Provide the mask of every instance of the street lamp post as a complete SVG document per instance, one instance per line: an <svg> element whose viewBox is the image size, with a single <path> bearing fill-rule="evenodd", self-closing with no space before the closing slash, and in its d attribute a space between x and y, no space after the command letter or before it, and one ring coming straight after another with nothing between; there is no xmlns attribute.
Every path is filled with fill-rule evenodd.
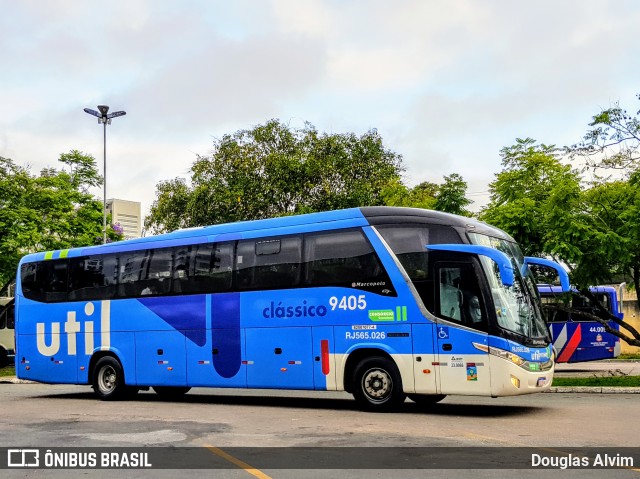
<svg viewBox="0 0 640 479"><path fill-rule="evenodd" d="M126 115L126 111L120 111L109 113L108 114L109 106L103 105L99 105L97 111L88 108L84 108L84 111L89 114L98 118L98 123L104 125L103 134L103 244L106 244L107 227L106 226L106 177L107 179L106 170L106 126L111 123L112 118Z"/></svg>

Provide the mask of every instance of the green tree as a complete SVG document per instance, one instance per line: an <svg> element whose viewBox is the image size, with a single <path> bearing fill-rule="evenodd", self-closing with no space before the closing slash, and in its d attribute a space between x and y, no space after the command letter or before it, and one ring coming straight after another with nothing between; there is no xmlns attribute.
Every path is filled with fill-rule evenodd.
<svg viewBox="0 0 640 479"><path fill-rule="evenodd" d="M609 108L603 109L593 117L588 129L581 142L566 148L567 152L572 158L581 157L585 159L587 166L622 170L628 173L637 170L640 157L640 110L635 116L630 114L616 102ZM640 101L640 93L636 96Z"/></svg>
<svg viewBox="0 0 640 479"><path fill-rule="evenodd" d="M440 186L436 195L436 200L435 209L441 211L464 216L471 216L471 213L465 208L473 202L466 198L467 184L460 174L455 173L444 177L444 183Z"/></svg>
<svg viewBox="0 0 640 479"><path fill-rule="evenodd" d="M19 259L25 254L38 251L59 249L102 243L102 202L95 200L87 190L92 187L99 186L102 180L96 169L95 160L89 155L74 150L60 156L60 161L68 168L59 170L49 168L44 170L37 176L31 174L27 168L17 165L10 159L0 157L0 285L14 277ZM112 240L122 239L122 234L110 227L109 236Z"/></svg>
<svg viewBox="0 0 640 479"><path fill-rule="evenodd" d="M196 226L367 205L384 205L384 192L389 190L389 185L399 181L401 170L401 156L385 147L378 131L372 130L360 136L353 134L320 134L310 123L301 129L293 129L277 120L272 120L248 130L241 130L215 141L212 153L208 156L198 156L191 169L190 182L178 178L157 184L156 197L149 216L145 220L145 228L157 233L169 231L181 227Z"/></svg>
<svg viewBox="0 0 640 479"><path fill-rule="evenodd" d="M516 144L502 149L500 153L503 169L489 186L490 192L490 203L480 212L480 219L507 231L519 242L525 254L530 255L548 254L557 259L573 258L578 252L573 246L577 225L572 223L573 218L572 213L576 208L577 195L580 191L580 177L578 172L561 163L559 152L553 145L537 144L534 139L516 139ZM561 226L568 228L560 238L556 233L555 228Z"/></svg>
<svg viewBox="0 0 640 479"><path fill-rule="evenodd" d="M466 216L473 216L466 208L472 202L466 198L467 184L459 174L455 173L444 177L444 182L440 184L429 182L423 182L412 188L405 186L399 179L388 184L383 193L384 204L388 206L398 206L431 209Z"/></svg>
<svg viewBox="0 0 640 479"><path fill-rule="evenodd" d="M435 209L437 200L436 197L439 187L437 184L429 182L423 182L412 188L406 186L398 179L387 185L383 191L383 203L387 206L410 207L428 209Z"/></svg>
<svg viewBox="0 0 640 479"><path fill-rule="evenodd" d="M633 258L639 259L638 250L633 243L638 236L636 223L631 220L638 217L640 201L637 188L627 181L607 182L603 181L593 184L584 184L578 171L562 163L558 150L554 146L539 145L532 139L518 140L516 145L501 150L503 170L490 185L491 202L481 213L480 218L510 233L520 244L527 255L551 257L566 264L570 271L572 281L584 295L595 301L588 289L589 285L609 283L616 274L637 270L640 264L633 264ZM611 320L618 322L624 331L620 332L613 330L601 318L591 315L590 319L601 321L608 331L622 338L630 344L640 345L640 335L634 328L612 316Z"/></svg>

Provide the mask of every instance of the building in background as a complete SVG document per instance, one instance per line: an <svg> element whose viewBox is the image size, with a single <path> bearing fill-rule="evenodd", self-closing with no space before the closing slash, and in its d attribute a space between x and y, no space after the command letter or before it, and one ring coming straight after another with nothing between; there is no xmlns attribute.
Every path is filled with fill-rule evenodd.
<svg viewBox="0 0 640 479"><path fill-rule="evenodd" d="M107 214L111 214L113 224L118 223L123 228L123 232L125 239L137 238L141 237L141 226L142 222L141 215L141 203L132 201L117 199L108 199L106 203L107 210Z"/></svg>

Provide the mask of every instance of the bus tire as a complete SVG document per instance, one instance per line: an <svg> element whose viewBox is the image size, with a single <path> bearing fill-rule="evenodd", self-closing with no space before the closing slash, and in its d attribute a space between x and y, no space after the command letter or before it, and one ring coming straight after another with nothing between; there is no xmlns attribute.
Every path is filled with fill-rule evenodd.
<svg viewBox="0 0 640 479"><path fill-rule="evenodd" d="M166 398L177 398L182 396L188 392L192 388L185 386L154 386L153 389L159 396Z"/></svg>
<svg viewBox="0 0 640 479"><path fill-rule="evenodd" d="M93 380L92 384L95 394L102 400L116 400L125 397L129 391L125 383L123 369L120 363L116 358L110 356L106 356L99 359L96 364L93 371Z"/></svg>
<svg viewBox="0 0 640 479"><path fill-rule="evenodd" d="M4 348L0 347L0 368L3 368L9 365L8 353L7 352Z"/></svg>
<svg viewBox="0 0 640 479"><path fill-rule="evenodd" d="M382 357L372 357L364 359L358 363L354 371L353 394L357 402L366 410L377 412L389 411L394 409L404 402L405 396L402 386L402 382L400 374L394 362L388 358Z"/></svg>
<svg viewBox="0 0 640 479"><path fill-rule="evenodd" d="M443 400L447 396L440 394L408 394L409 399L410 399L415 403L421 406L429 406L437 403Z"/></svg>

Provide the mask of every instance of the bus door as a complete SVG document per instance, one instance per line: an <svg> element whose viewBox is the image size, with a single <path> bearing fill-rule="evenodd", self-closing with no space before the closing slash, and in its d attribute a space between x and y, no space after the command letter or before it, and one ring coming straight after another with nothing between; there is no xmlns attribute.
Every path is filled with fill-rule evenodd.
<svg viewBox="0 0 640 479"><path fill-rule="evenodd" d="M413 352L413 360L415 387L416 394L437 394L439 386L436 379L436 371L433 363L437 361L438 356L437 351L434 355L434 323L422 324L412 324Z"/></svg>
<svg viewBox="0 0 640 479"><path fill-rule="evenodd" d="M441 260L433 265L433 274L435 290L435 314L438 318L434 333L437 346L437 357L439 389L441 394L490 395L491 391L490 370L488 356L473 344L488 346L488 326L486 302L482 294L481 267L476 259L471 258L467 261L446 262Z"/></svg>

